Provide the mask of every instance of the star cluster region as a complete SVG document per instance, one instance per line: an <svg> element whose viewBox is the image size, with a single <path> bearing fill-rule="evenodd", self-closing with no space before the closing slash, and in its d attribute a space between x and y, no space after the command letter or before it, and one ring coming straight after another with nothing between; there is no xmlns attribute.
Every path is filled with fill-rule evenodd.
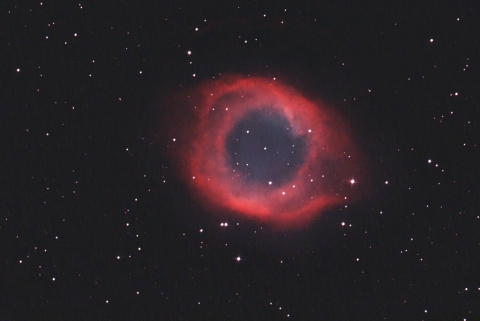
<svg viewBox="0 0 480 321"><path fill-rule="evenodd" d="M1 75L0 124L1 137L0 176L0 320L478 320L480 316L480 212L479 95L480 9L472 2L441 3L429 1L414 4L379 1L362 4L340 1L316 5L305 1L287 3L231 2L177 2L101 1L62 3L13 1L0 4ZM189 94L205 82L220 82L233 74L249 79L259 77L297 89L309 100L319 98L341 117L362 157L358 165L369 176L338 175L341 200L299 229L278 231L268 222L240 216L229 210L213 213L192 195L178 171L191 169L184 159L172 159L171 150L192 148L182 140L191 128L170 126L185 118L195 125L190 108L196 108L195 102L173 106L171 102L189 102ZM225 139L230 164L255 181L274 186L290 180L309 154L304 140L262 120L263 115L250 114L254 120L243 119ZM267 166L270 162L283 169L284 176ZM253 154L251 146L258 140L265 142ZM283 124L279 115L273 123Z"/></svg>

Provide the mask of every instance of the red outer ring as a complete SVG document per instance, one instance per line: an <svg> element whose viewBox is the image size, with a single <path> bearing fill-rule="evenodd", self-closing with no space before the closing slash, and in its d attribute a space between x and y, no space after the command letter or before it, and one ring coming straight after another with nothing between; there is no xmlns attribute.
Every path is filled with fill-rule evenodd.
<svg viewBox="0 0 480 321"><path fill-rule="evenodd" d="M225 76L219 79L206 82L174 102L172 108L180 109L180 117L171 123L170 133L175 139L170 148L181 175L200 202L214 212L228 211L284 226L290 226L308 222L330 207L345 204L353 197L351 179L361 176L359 168L360 161L354 144L347 131L345 124L333 111L320 101L310 101L297 91L275 80L256 77ZM297 135L307 135L307 158L292 180L281 186L249 182L229 164L225 143L226 138L238 121L252 111L267 106L276 110L290 121L291 129Z"/></svg>

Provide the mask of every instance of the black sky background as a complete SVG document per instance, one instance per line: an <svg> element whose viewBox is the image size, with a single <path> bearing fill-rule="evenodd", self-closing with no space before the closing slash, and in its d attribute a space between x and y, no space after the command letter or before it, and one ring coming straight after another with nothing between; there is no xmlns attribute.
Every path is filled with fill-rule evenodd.
<svg viewBox="0 0 480 321"><path fill-rule="evenodd" d="M479 107L480 12L477 1L434 1L408 2L386 1L279 2L149 1L32 2L8 1L0 3L0 152L0 320L480 320L480 200ZM347 121L364 156L374 189L359 202L332 209L304 229L279 233L263 224L226 213L223 221L198 205L173 170L163 135L178 135L162 130L172 110L161 102L210 78L232 73L270 77L294 87L308 97L321 97Z"/></svg>

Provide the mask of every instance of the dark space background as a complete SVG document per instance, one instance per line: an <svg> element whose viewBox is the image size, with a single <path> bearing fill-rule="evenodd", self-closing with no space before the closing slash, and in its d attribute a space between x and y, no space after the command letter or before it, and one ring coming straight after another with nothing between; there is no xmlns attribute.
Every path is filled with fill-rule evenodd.
<svg viewBox="0 0 480 321"><path fill-rule="evenodd" d="M477 1L119 1L1 1L0 6L0 320L480 320L480 104L480 9ZM160 135L165 116L160 98L226 73L275 77L310 96L319 96L333 106L352 128L369 169L374 190L359 202L329 210L303 230L278 232L263 224L226 213L224 221L200 208L174 172Z"/></svg>

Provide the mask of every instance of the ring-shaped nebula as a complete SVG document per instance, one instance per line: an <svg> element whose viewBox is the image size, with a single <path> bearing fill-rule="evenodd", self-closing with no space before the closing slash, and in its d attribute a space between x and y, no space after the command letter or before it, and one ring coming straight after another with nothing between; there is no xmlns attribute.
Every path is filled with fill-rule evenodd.
<svg viewBox="0 0 480 321"><path fill-rule="evenodd" d="M362 177L359 155L346 124L336 112L320 100L307 99L300 91L282 84L277 80L258 77L222 76L221 78L208 81L190 90L181 91L169 104L178 114L169 120L169 148L180 175L188 185L193 196L207 209L218 214L232 213L270 222L277 226L290 227L305 223L329 209L341 208L356 198L354 184L356 177Z"/></svg>

